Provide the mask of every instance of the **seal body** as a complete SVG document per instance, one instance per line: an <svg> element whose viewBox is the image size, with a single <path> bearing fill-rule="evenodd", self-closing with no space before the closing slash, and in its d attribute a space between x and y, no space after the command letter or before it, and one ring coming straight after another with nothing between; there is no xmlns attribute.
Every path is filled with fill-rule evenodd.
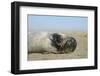
<svg viewBox="0 0 100 76"><path fill-rule="evenodd" d="M53 33L43 32L40 32L36 33L30 33L28 36L28 52L31 53L46 53L44 52L49 53L56 53L54 54L59 53L68 53L72 52L76 49L77 43L76 39L72 37L68 37L67 35L59 33Z"/></svg>

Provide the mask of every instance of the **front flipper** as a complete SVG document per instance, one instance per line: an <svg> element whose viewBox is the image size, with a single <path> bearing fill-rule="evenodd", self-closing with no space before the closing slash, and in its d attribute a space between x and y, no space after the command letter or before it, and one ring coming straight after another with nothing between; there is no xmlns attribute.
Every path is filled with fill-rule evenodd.
<svg viewBox="0 0 100 76"><path fill-rule="evenodd" d="M66 40L65 45L64 43L63 49L65 52L66 53L75 51L77 44L76 39L72 37L67 37Z"/></svg>

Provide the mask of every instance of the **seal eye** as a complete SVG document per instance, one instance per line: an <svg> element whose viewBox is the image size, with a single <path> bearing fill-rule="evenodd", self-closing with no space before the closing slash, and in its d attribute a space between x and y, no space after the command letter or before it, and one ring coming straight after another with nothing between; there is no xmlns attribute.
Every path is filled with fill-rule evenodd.
<svg viewBox="0 0 100 76"><path fill-rule="evenodd" d="M63 40L62 36L57 33L53 33L50 37L51 43L51 45L57 49L57 51L61 50L61 45L63 41Z"/></svg>
<svg viewBox="0 0 100 76"><path fill-rule="evenodd" d="M62 35L60 35L56 33L55 33L51 36L53 37L53 41L57 44L59 45L62 41L63 40L61 36Z"/></svg>

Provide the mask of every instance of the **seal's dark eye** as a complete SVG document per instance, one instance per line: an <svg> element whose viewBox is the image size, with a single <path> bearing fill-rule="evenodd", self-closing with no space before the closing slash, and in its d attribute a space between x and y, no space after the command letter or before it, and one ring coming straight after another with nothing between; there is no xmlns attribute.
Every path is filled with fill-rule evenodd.
<svg viewBox="0 0 100 76"><path fill-rule="evenodd" d="M51 45L57 49L57 51L62 51L63 49L62 50L62 45L63 39L61 35L57 33L53 33L51 39L50 38L51 42Z"/></svg>
<svg viewBox="0 0 100 76"><path fill-rule="evenodd" d="M54 33L53 36L53 41L57 43L61 43L62 40L61 35L60 35L56 33Z"/></svg>

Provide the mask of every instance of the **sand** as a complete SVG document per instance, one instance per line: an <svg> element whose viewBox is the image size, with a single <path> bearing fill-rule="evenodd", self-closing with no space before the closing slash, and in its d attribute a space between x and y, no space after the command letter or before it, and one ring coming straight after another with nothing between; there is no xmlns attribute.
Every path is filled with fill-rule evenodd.
<svg viewBox="0 0 100 76"><path fill-rule="evenodd" d="M48 54L44 54L42 53L43 54L39 53L32 53L28 54L28 59L29 61L36 60L50 60L63 59L76 59L87 58L88 56L88 43L87 39L88 41L88 36L86 32L72 32L68 33L64 33L67 34L69 36L71 36L75 38L77 42L77 46L74 52L65 54L51 54L53 53Z"/></svg>

